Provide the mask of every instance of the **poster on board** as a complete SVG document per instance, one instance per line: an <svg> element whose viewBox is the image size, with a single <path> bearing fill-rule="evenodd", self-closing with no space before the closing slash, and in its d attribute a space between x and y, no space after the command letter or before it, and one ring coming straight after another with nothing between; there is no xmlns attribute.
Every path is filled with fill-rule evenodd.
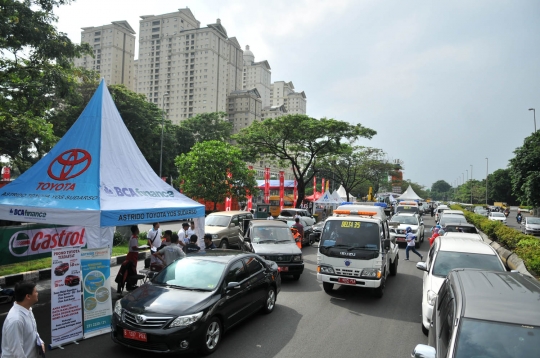
<svg viewBox="0 0 540 358"><path fill-rule="evenodd" d="M81 262L83 279L84 321L84 338L88 338L94 336L110 332L110 328L112 313L111 291L108 283L110 275L110 247L95 249L81 249Z"/></svg>
<svg viewBox="0 0 540 358"><path fill-rule="evenodd" d="M55 347L66 343L75 341L83 337L82 309L81 304L81 264L80 257L81 251L80 247L61 247L52 249L51 284L51 289L52 293L51 302L51 347Z"/></svg>

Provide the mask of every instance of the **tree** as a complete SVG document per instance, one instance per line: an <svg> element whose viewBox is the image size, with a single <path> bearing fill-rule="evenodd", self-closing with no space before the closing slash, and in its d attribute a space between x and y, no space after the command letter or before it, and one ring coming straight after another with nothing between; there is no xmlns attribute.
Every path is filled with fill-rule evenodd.
<svg viewBox="0 0 540 358"><path fill-rule="evenodd" d="M186 131L192 135L193 144L204 141L216 140L225 141L230 140L233 128L232 123L225 119L227 115L223 112L215 112L211 113L206 113L198 114L191 118L182 121L180 124L181 129Z"/></svg>
<svg viewBox="0 0 540 358"><path fill-rule="evenodd" d="M217 207L217 203L223 202L227 196L235 197L239 201L243 201L249 193L255 196L258 189L254 171L248 169L242 158L241 150L225 142L215 140L196 143L190 152L178 156L175 161L177 168L181 175L179 179L183 181L180 185L186 195L194 198L207 200L214 203L214 211ZM231 179L226 175L231 173Z"/></svg>
<svg viewBox="0 0 540 358"><path fill-rule="evenodd" d="M298 197L295 207L299 207L304 199L306 186L310 184L313 177L318 171L315 161L322 160L330 155L337 154L346 149L348 145L341 142L346 140L351 141L361 138L371 138L377 132L359 124L353 125L346 122L326 118L318 119L312 118L305 115L294 114L275 118L269 118L260 122L256 121L233 137L244 152L246 158L253 161L257 158L264 157L276 158L281 166L291 167L297 181Z"/></svg>
<svg viewBox="0 0 540 358"><path fill-rule="evenodd" d="M5 0L0 3L0 130L7 135L0 137L0 155L9 157L15 167L21 172L38 159L58 139L54 136L52 126L43 117L51 107L55 97L67 97L76 85L78 80L87 76L88 72L74 67L72 59L86 54L91 55L92 51L88 44L77 45L72 43L66 34L58 32L54 24L57 20L53 13L53 8L71 2L68 0Z"/></svg>
<svg viewBox="0 0 540 358"><path fill-rule="evenodd" d="M517 197L512 193L512 183L511 172L508 168L506 169L499 169L488 175L488 198L489 202L505 202L510 205L514 205L518 203ZM485 187L485 181L484 184Z"/></svg>
<svg viewBox="0 0 540 358"><path fill-rule="evenodd" d="M172 124L170 120L162 117L163 113L155 104L147 101L145 96L131 91L122 85L109 85L108 89L119 112L125 124L143 155L155 172L158 175L161 150L161 130L162 120L164 125L163 144L163 153L162 176L166 177L178 175L174 162L175 157L183 152L189 151L190 147L183 147L184 141L177 139L183 137L183 133L178 126ZM58 99L53 110L48 114L47 119L53 126L55 136L61 138L74 123L87 105L98 86L97 82L79 84L76 93L65 99Z"/></svg>
<svg viewBox="0 0 540 358"><path fill-rule="evenodd" d="M514 195L523 203L536 207L540 207L540 132L537 131L525 139L523 146L518 148L514 151L515 157L510 160L510 173L512 184L512 190Z"/></svg>
<svg viewBox="0 0 540 358"><path fill-rule="evenodd" d="M443 180L438 180L438 181L432 184L431 191L436 192L445 193L449 191L452 188L450 184Z"/></svg>

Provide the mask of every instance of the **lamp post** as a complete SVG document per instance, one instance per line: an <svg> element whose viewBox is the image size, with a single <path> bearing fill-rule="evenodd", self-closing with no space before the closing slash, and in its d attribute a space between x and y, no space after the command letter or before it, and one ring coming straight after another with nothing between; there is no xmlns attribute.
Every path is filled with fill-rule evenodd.
<svg viewBox="0 0 540 358"><path fill-rule="evenodd" d="M486 160L486 207L488 204L488 162L489 162L487 157L485 158Z"/></svg>
<svg viewBox="0 0 540 358"><path fill-rule="evenodd" d="M473 176L473 165L470 165L471 169L471 205L473 202L473 184L472 180Z"/></svg>
<svg viewBox="0 0 540 358"><path fill-rule="evenodd" d="M529 108L529 111L533 111L534 127L534 132L536 132L536 126L535 113L535 109L533 108Z"/></svg>
<svg viewBox="0 0 540 358"><path fill-rule="evenodd" d="M162 177L162 165L163 149L164 129L164 117L165 113L164 100L166 96L170 93L166 92L165 92L162 97L162 119L161 137L160 156L159 176L161 179Z"/></svg>

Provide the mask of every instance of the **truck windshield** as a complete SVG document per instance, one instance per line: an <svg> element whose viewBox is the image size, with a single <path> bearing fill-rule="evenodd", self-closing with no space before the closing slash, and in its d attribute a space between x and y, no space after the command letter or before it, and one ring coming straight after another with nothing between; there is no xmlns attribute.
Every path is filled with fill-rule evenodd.
<svg viewBox="0 0 540 358"><path fill-rule="evenodd" d="M397 206L396 211L396 212L400 213L418 213L419 211L418 207L414 206Z"/></svg>
<svg viewBox="0 0 540 358"><path fill-rule="evenodd" d="M371 222L351 221L345 219L343 220L337 220L327 221L323 230L321 237L321 246L326 247L331 247L335 246L353 248L372 250L379 250L380 242L380 236L379 225Z"/></svg>

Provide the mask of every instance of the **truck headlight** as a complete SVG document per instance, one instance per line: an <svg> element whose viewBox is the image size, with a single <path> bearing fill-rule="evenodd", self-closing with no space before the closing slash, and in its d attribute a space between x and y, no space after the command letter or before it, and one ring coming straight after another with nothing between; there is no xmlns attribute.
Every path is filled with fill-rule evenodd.
<svg viewBox="0 0 540 358"><path fill-rule="evenodd" d="M200 313L190 315L180 316L175 319L170 325L169 328L180 327L186 327L196 322L202 317L203 313L204 312L198 312Z"/></svg>
<svg viewBox="0 0 540 358"><path fill-rule="evenodd" d="M335 274L335 273L332 267L328 266L318 266L317 270L318 270L319 273L331 274Z"/></svg>
<svg viewBox="0 0 540 358"><path fill-rule="evenodd" d="M117 300L114 308L114 311L117 315L121 317L122 313L122 306L120 302L120 300L118 300L118 302Z"/></svg>
<svg viewBox="0 0 540 358"><path fill-rule="evenodd" d="M433 292L435 291L428 290L427 293L427 303L432 306L434 306L435 301L437 297L437 293Z"/></svg>
<svg viewBox="0 0 540 358"><path fill-rule="evenodd" d="M218 239L218 235L216 234L212 234L212 239Z"/></svg>
<svg viewBox="0 0 540 358"><path fill-rule="evenodd" d="M294 255L293 258L293 262L298 262L302 261L302 255Z"/></svg>
<svg viewBox="0 0 540 358"><path fill-rule="evenodd" d="M366 269L362 270L361 277L371 279L380 279L381 277L381 271L377 269L373 268L369 269Z"/></svg>

